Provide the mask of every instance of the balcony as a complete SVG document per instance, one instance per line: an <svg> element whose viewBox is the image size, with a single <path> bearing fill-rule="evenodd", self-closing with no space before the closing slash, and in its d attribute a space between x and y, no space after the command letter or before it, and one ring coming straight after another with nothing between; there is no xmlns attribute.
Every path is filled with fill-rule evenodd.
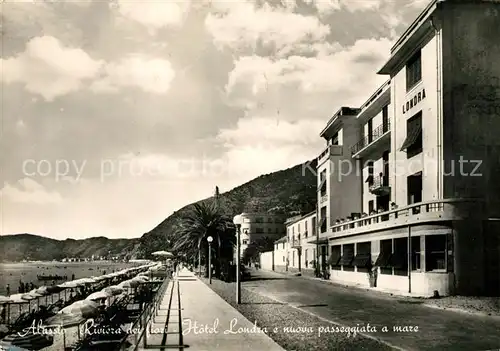
<svg viewBox="0 0 500 351"><path fill-rule="evenodd" d="M301 244L300 234L299 233L298 238L295 238L295 237L291 240L290 245L291 248L301 248L302 245Z"/></svg>
<svg viewBox="0 0 500 351"><path fill-rule="evenodd" d="M483 202L476 199L445 199L424 202L413 204L400 209L395 209L378 213L373 215L366 215L350 220L337 220L337 223L332 226L333 237L356 235L407 226L413 224L421 224L465 219L469 219L473 209L483 206Z"/></svg>
<svg viewBox="0 0 500 351"><path fill-rule="evenodd" d="M391 191L391 189L389 185L389 180L388 176L379 176L381 177L376 177L373 181L373 183L369 185L369 192L377 196L389 195Z"/></svg>
<svg viewBox="0 0 500 351"><path fill-rule="evenodd" d="M317 159L318 163L318 165L322 164L324 162L332 156L341 156L343 153L343 146L341 145L329 145L319 156Z"/></svg>
<svg viewBox="0 0 500 351"><path fill-rule="evenodd" d="M377 127L372 133L364 137L354 145L351 149L351 155L357 159L361 158L367 154L368 152L373 150L376 146L386 144L383 142L389 142L390 128L390 121L388 120L386 124L382 124Z"/></svg>

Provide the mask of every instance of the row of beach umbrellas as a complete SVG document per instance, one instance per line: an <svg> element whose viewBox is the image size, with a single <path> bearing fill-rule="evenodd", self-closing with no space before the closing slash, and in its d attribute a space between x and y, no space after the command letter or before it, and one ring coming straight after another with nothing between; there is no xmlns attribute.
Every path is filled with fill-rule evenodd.
<svg viewBox="0 0 500 351"><path fill-rule="evenodd" d="M75 326L79 326L88 319L96 317L99 312L99 305L97 301L121 295L127 294L129 290L149 281L146 273L141 273L133 278L122 282L118 285L105 287L101 291L88 295L86 299L77 301L63 308L54 316L46 320L44 324L48 326L66 328ZM16 350L11 347L17 347L21 350L26 349L34 350L46 347L48 341L46 336L26 335L12 334L0 341L0 346L9 346L9 350ZM82 286L78 284L91 284L103 279L96 280L94 277L80 279L62 284L58 287L61 289L74 287L68 283L78 283L74 286ZM159 267L155 264L131 268L119 272L111 273L113 277L140 271L148 268ZM12 301L30 300L36 298L37 293L33 291L26 294L17 294L9 297L9 304ZM66 345L66 338L63 330L63 340L64 348ZM51 291L50 287L45 287L47 292ZM55 293L55 288L51 290Z"/></svg>
<svg viewBox="0 0 500 351"><path fill-rule="evenodd" d="M19 293L8 296L0 295L0 305L5 304L19 304L28 303L32 300L45 296L60 292L69 288L74 288L91 284L97 283L104 280L121 276L149 268L155 267L156 263L135 267L124 269L120 271L100 276L95 277L83 278L70 281L58 285L50 286L43 286L26 293Z"/></svg>

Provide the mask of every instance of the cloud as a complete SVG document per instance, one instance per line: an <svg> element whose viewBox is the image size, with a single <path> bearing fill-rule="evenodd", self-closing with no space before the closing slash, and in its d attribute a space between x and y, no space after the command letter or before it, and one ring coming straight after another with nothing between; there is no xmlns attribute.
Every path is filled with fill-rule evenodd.
<svg viewBox="0 0 500 351"><path fill-rule="evenodd" d="M146 27L152 32L165 27L178 27L182 25L190 9L190 1L184 0L180 1L170 0L141 1L121 0L116 1L118 2L111 4L116 7L121 15Z"/></svg>
<svg viewBox="0 0 500 351"><path fill-rule="evenodd" d="M148 93L161 94L165 93L170 89L171 83L175 76L175 72L170 62L164 59L152 58L138 54L134 55L129 55L118 62L114 63L110 63L105 66L102 74L102 78L93 83L92 88L95 92L116 92L123 87L137 87Z"/></svg>
<svg viewBox="0 0 500 351"><path fill-rule="evenodd" d="M244 1L235 3L218 3L214 13L209 13L205 20L207 31L212 35L214 43L220 48L229 48L236 51L253 52L260 47L274 50L281 56L305 46L324 41L330 30L329 26L320 22L318 18L310 16L305 16L291 12L285 9L274 8L266 3L260 7Z"/></svg>
<svg viewBox="0 0 500 351"><path fill-rule="evenodd" d="M286 59L273 60L267 57L250 56L241 58L236 61L234 69L229 74L226 90L228 96L241 106L248 107L258 105L259 101L263 106L271 103L269 99L279 94L297 94L294 96L300 98L301 94L307 95L322 94L326 93L331 97L329 103L333 104L332 108L366 99L376 87L387 78L376 74L376 72L388 57L391 45L390 41L386 39L364 39L358 41L352 46L329 56L319 57L309 57L293 56ZM280 97L280 102L294 100L287 95Z"/></svg>
<svg viewBox="0 0 500 351"><path fill-rule="evenodd" d="M0 192L0 198L3 202L5 198L13 202L18 203L36 204L40 205L49 204L56 204L62 202L62 196L57 192L51 192L46 189L40 184L30 178L23 178L17 182L14 186L6 183Z"/></svg>
<svg viewBox="0 0 500 351"><path fill-rule="evenodd" d="M57 97L79 90L82 86L84 81L96 76L104 62L92 59L83 49L66 47L56 38L49 36L32 38L26 45L25 51L14 57L0 60L2 83L19 83L24 84L27 91L40 95L48 101L52 101Z"/></svg>

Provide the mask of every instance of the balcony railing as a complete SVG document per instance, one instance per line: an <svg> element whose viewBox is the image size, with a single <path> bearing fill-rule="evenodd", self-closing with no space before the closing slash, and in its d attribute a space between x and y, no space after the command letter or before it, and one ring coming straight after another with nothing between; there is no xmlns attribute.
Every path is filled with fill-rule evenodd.
<svg viewBox="0 0 500 351"><path fill-rule="evenodd" d="M372 143L379 139L386 133L390 130L390 120L388 120L386 124L382 124L378 126L375 130L371 131L373 132L364 137L354 145L351 149L351 154L353 155L357 153Z"/></svg>
<svg viewBox="0 0 500 351"><path fill-rule="evenodd" d="M322 163L321 162L325 157L334 156L338 156L342 155L343 151L343 146L341 145L328 145L326 149L322 151L322 152L318 157L317 159L318 163Z"/></svg>
<svg viewBox="0 0 500 351"><path fill-rule="evenodd" d="M386 176L382 176L374 178L373 182L369 185L369 190L372 194L379 195L387 195L390 193L389 178Z"/></svg>
<svg viewBox="0 0 500 351"><path fill-rule="evenodd" d="M346 220L337 220L335 224L331 227L333 233L341 233L341 235L348 235L360 231L379 230L400 225L407 225L412 222L421 222L427 219L431 221L451 219L460 219L460 212L468 206L466 213L471 209L483 204L482 200L474 199L444 199L412 204L400 209L394 209L370 215L364 215L357 218ZM457 211L458 206L461 206L461 210Z"/></svg>

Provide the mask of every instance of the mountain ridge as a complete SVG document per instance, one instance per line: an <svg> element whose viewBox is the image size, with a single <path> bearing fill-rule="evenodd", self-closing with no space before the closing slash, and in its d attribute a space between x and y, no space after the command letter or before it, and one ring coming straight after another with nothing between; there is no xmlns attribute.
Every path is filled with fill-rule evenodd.
<svg viewBox="0 0 500 351"><path fill-rule="evenodd" d="M81 239L75 239L69 238L61 240L29 233L11 234L0 236L0 261L20 261L25 259L38 260L59 260L66 257L82 258L94 256L116 256L129 259L142 258L151 258L151 253L158 250L165 250L170 249L173 243L175 226L182 217L186 213L197 203L212 201L214 197L209 197L189 204L175 211L163 220L150 231L137 238L127 239L109 239L103 236ZM219 193L219 206L226 215L231 216L244 212L272 212L283 213L291 216L301 213L308 213L314 210L316 205L317 185L317 179L315 174L307 169L306 165L316 169L316 160L311 160L283 170L261 175L224 193ZM217 184L214 184L214 191Z"/></svg>

